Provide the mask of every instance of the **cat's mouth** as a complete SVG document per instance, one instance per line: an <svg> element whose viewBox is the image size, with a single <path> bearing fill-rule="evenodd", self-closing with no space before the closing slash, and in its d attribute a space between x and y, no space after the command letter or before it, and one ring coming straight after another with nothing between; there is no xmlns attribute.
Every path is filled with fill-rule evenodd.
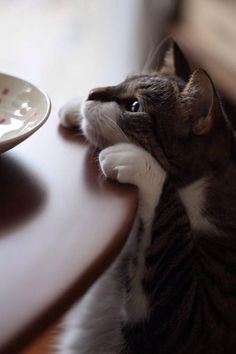
<svg viewBox="0 0 236 354"><path fill-rule="evenodd" d="M82 117L81 128L88 141L99 148L103 148L116 143L129 142L128 138L118 124L119 117L121 113L119 105L115 102L104 102L89 100L84 100L81 106L81 113L80 111Z"/></svg>

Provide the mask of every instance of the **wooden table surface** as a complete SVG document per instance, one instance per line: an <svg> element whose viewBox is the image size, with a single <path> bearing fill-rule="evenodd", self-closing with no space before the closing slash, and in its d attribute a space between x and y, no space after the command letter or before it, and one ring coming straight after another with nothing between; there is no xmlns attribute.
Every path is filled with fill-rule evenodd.
<svg viewBox="0 0 236 354"><path fill-rule="evenodd" d="M130 13L134 14L132 2L122 1L122 6L115 1L102 0L98 5L93 1L88 5L84 0L66 1L49 1L40 0L33 2L23 0L19 2L0 2L1 42L0 71L19 76L39 86L48 93L52 101L52 113L44 126L32 136L16 147L0 156L0 353L19 353L22 348L63 314L75 300L79 298L89 286L107 267L119 251L126 239L134 219L137 205L137 192L134 187L121 185L104 179L98 170L96 155L77 132L70 131L59 127L57 112L62 103L77 95L86 94L93 86L113 84L124 78L131 65L126 49L131 47L129 37L125 38L122 31L129 33L127 26L131 27L131 21L125 21Z"/></svg>

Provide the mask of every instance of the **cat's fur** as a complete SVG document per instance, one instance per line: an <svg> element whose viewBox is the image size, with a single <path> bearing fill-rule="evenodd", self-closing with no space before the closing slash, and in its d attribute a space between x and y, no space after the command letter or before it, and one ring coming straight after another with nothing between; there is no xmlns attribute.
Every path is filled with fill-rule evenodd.
<svg viewBox="0 0 236 354"><path fill-rule="evenodd" d="M139 206L136 221L124 249L111 267L97 282L81 302L72 312L67 322L65 333L61 341L61 353L66 354L191 354L236 354L236 186L235 137L211 80L205 72L199 69L191 73L185 58L176 44L169 40L163 45L158 54L157 71L130 77L117 86L95 89L83 103L80 113L70 115L71 109L62 118L68 122L79 125L90 142L102 149L99 155L100 166L104 175L119 182L135 184L139 190ZM130 112L130 104L138 99L140 107L139 112ZM172 63L166 64L165 57L172 46Z"/></svg>

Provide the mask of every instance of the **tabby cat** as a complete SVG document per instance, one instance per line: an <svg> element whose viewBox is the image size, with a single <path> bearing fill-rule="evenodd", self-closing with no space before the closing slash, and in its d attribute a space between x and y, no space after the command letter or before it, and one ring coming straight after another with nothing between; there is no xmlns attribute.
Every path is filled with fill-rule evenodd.
<svg viewBox="0 0 236 354"><path fill-rule="evenodd" d="M100 149L99 162L103 175L121 183L130 183L136 185L139 191L139 205L136 220L124 249L111 267L97 282L80 303L74 308L65 325L65 331L61 339L61 354L236 354L236 147L234 133L224 112L219 98L211 79L205 71L198 69L192 73L185 57L174 41L168 39L161 47L151 65L150 72L128 77L124 82L116 86L93 89L78 109L79 103L60 112L65 125L80 126L88 141Z"/></svg>

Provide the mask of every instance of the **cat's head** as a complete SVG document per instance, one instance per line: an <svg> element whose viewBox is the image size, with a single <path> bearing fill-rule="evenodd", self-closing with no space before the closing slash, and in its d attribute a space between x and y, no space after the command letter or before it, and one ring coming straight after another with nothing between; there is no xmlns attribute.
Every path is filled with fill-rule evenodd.
<svg viewBox="0 0 236 354"><path fill-rule="evenodd" d="M170 174L184 183L184 179L193 180L199 178L213 169L222 168L230 158L230 151L233 138L212 81L206 72L200 69L196 70L192 73L185 57L175 42L167 39L161 46L157 54L151 63L151 69L149 73L131 76L121 83L114 86L93 89L82 107L82 130L90 142L101 148L120 142L132 142L141 145L153 155Z"/></svg>

